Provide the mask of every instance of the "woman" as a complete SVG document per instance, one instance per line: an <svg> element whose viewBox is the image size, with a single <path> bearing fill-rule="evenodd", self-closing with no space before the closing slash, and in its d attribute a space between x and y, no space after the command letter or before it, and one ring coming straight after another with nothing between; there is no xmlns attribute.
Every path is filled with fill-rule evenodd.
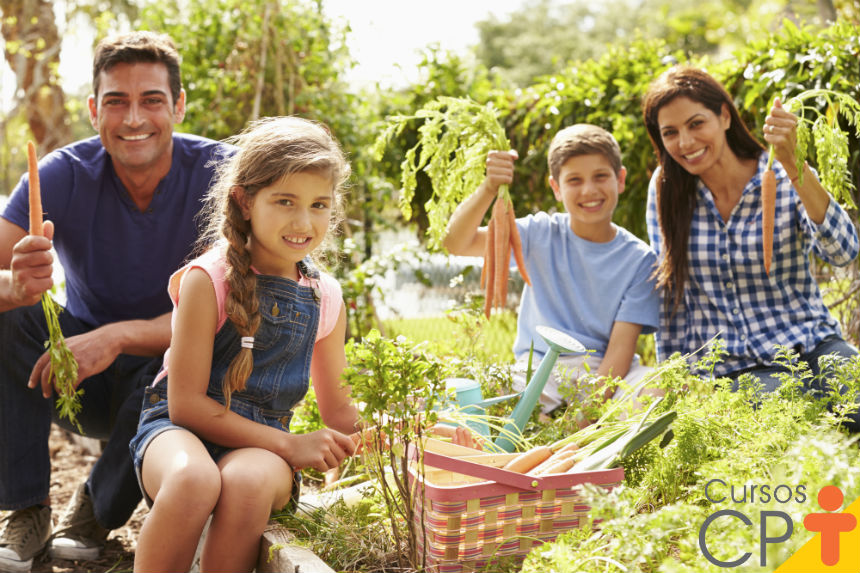
<svg viewBox="0 0 860 573"><path fill-rule="evenodd" d="M773 254L769 275L765 270L762 245L761 179L768 163L768 153L743 124L728 92L703 70L681 65L668 70L652 83L642 103L645 122L660 162L649 187L647 224L650 240L658 256L657 280L664 291L663 314L657 340L658 356L663 360L675 352L692 353L718 335L724 343L726 354L714 373L735 380L746 371L755 375L768 393L781 385L777 373L785 370L774 362L779 345L795 350L815 374L819 374L818 357L828 354L850 357L859 352L842 338L838 322L829 314L809 266L809 251L836 267L849 264L858 254L858 234L849 217L821 184L813 170L805 164L798 171L795 152L797 118L776 101L764 123L764 141L773 146L777 184Z"/></svg>

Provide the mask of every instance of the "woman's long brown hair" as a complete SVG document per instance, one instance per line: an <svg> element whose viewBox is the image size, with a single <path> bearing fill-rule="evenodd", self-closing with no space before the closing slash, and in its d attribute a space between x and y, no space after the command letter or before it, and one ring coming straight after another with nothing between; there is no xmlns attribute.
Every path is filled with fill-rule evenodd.
<svg viewBox="0 0 860 573"><path fill-rule="evenodd" d="M655 273L658 286L663 288L665 304L670 304L674 314L683 299L683 294L689 271L687 258L691 224L697 201L696 187L697 176L690 174L669 155L663 142L658 119L659 110L680 96L701 104L719 117L724 105L729 111L731 122L726 132L727 144L737 157L743 159L757 159L765 147L752 135L741 119L732 99L723 86L703 70L689 66L675 66L663 73L651 84L642 104L644 121L660 164L656 198L659 225L665 252L658 263Z"/></svg>

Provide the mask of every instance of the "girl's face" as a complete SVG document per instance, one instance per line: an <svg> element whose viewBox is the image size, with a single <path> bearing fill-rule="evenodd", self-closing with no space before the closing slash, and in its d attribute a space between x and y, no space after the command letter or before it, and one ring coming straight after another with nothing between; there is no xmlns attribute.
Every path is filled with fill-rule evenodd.
<svg viewBox="0 0 860 573"><path fill-rule="evenodd" d="M312 171L295 173L269 186L259 190L250 202L240 191L237 197L245 219L250 221L251 227L250 251L253 265L260 273L298 280L296 264L322 243L328 230L334 204L332 180L325 175Z"/></svg>
<svg viewBox="0 0 860 573"><path fill-rule="evenodd" d="M676 98L658 110L658 123L663 144L670 156L691 174L701 176L719 164L725 153L732 153L727 144L726 131L730 127L731 119L728 109L723 104L720 115L716 115L703 104L682 96Z"/></svg>

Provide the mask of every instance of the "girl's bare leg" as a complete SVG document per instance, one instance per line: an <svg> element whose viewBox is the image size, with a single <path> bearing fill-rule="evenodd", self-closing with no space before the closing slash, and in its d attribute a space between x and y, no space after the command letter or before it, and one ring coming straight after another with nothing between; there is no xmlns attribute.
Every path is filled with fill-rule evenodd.
<svg viewBox="0 0 860 573"><path fill-rule="evenodd" d="M143 461L142 474L144 488L154 503L141 529L135 554L134 570L138 572L169 571L188 571L191 567L198 542L205 523L219 499L221 485L219 469L199 439L191 432L180 429L166 431L158 435L147 448Z"/></svg>
<svg viewBox="0 0 860 573"><path fill-rule="evenodd" d="M201 572L222 572L252 571L257 562L262 535L272 510L281 508L288 502L292 486L292 470L282 458L267 450L258 448L242 448L228 453L218 463L221 473L221 494L214 511L207 535L201 559Z"/></svg>

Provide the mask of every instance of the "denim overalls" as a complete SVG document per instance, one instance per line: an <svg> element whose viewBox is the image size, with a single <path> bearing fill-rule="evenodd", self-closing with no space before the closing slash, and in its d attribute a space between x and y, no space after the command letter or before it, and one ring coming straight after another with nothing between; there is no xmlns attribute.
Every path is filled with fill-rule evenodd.
<svg viewBox="0 0 860 573"><path fill-rule="evenodd" d="M312 287L303 286L292 280L275 276L257 275L257 294L260 307L261 323L254 337L253 351L254 365L244 390L232 392L230 409L247 418L288 432L293 407L302 400L308 389L311 359L319 323L321 294L318 284L319 273L307 259L298 263L300 272L311 280ZM170 421L167 403L167 381L163 378L156 385L147 388L137 434L130 444L139 483L142 491L141 470L143 455L150 441L163 431L180 428ZM207 395L224 405L222 382L230 363L240 350L240 335L229 318L215 335L211 371ZM231 449L201 440L216 461ZM299 488L293 487L295 497Z"/></svg>

